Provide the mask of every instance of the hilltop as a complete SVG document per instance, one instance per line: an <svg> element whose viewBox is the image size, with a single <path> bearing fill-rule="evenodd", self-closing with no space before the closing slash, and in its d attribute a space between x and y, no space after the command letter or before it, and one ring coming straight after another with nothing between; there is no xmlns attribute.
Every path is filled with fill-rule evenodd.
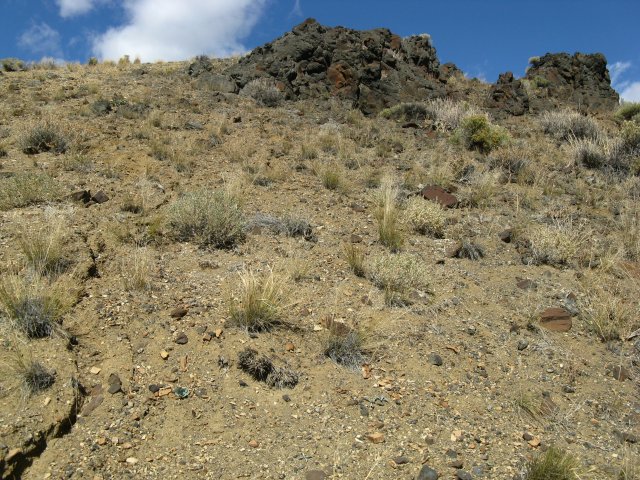
<svg viewBox="0 0 640 480"><path fill-rule="evenodd" d="M0 391L0 478L421 479L543 479L555 468L568 479L639 479L640 365L640 106L619 104L602 54L547 53L532 59L523 79L505 71L493 85L466 78L454 64L442 64L428 35L402 38L387 30L359 31L306 21L278 39L238 59L199 58L173 63L92 62L88 65L7 67L0 77L0 341L3 361Z"/></svg>

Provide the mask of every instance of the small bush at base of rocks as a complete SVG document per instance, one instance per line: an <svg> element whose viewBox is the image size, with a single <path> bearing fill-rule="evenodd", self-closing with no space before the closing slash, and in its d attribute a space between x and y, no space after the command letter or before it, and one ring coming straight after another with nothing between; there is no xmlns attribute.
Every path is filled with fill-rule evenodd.
<svg viewBox="0 0 640 480"><path fill-rule="evenodd" d="M466 117L462 120L453 137L453 141L462 145L466 148L472 150L477 150L484 154L488 153L492 150L505 144L509 141L509 135L507 131L501 127L491 124L485 115L474 115Z"/></svg>
<svg viewBox="0 0 640 480"><path fill-rule="evenodd" d="M282 104L284 97L281 91L277 88L272 80L262 77L264 78L257 78L247 83L240 93L241 95L250 97L263 106L272 107L276 107Z"/></svg>
<svg viewBox="0 0 640 480"><path fill-rule="evenodd" d="M578 138L588 138L597 139L600 135L600 129L596 121L589 117L584 116L577 112L571 110L548 111L541 115L539 120L544 132L559 140L568 140L573 137Z"/></svg>
<svg viewBox="0 0 640 480"><path fill-rule="evenodd" d="M298 382L298 374L292 370L286 367L276 367L268 357L260 355L255 349L247 348L238 354L238 367L259 381L264 382L269 386L275 388L292 388L296 386Z"/></svg>
<svg viewBox="0 0 640 480"><path fill-rule="evenodd" d="M245 221L239 199L233 194L225 190L210 191L202 190L186 194L174 203L169 212L168 224L175 238L181 241L193 240L202 247L221 248L231 248L245 239Z"/></svg>

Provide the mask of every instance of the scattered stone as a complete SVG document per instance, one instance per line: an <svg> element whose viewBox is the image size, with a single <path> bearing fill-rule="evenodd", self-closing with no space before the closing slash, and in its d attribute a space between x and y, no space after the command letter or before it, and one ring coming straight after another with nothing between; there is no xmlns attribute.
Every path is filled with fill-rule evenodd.
<svg viewBox="0 0 640 480"><path fill-rule="evenodd" d="M180 332L176 337L174 341L176 344L183 345L188 343L188 339L187 335L183 332Z"/></svg>
<svg viewBox="0 0 640 480"><path fill-rule="evenodd" d="M91 196L90 191L86 190L82 190L72 193L70 196L71 199L75 201L81 201L86 204L87 203L91 200Z"/></svg>
<svg viewBox="0 0 640 480"><path fill-rule="evenodd" d="M305 480L326 480L328 477L326 473L324 471L320 470L312 470L305 473Z"/></svg>
<svg viewBox="0 0 640 480"><path fill-rule="evenodd" d="M183 317L188 313L188 309L187 308L183 306L179 306L170 312L170 316L173 318L179 319Z"/></svg>
<svg viewBox="0 0 640 480"><path fill-rule="evenodd" d="M286 403L291 402L291 399L289 395L286 394L282 396L283 401L288 402Z"/></svg>
<svg viewBox="0 0 640 480"><path fill-rule="evenodd" d="M257 448L259 447L259 443L255 440L253 439L249 441L248 444L251 448Z"/></svg>
<svg viewBox="0 0 640 480"><path fill-rule="evenodd" d="M366 209L365 208L363 205L355 203L352 203L351 206L352 210L359 213L365 212Z"/></svg>
<svg viewBox="0 0 640 480"><path fill-rule="evenodd" d="M160 389L161 387L158 385L154 384L150 384L148 387L149 391L153 393L157 393Z"/></svg>
<svg viewBox="0 0 640 480"><path fill-rule="evenodd" d="M622 366L614 366L611 371L613 378L614 378L619 381L624 381L631 378L630 372L624 367Z"/></svg>
<svg viewBox="0 0 640 480"><path fill-rule="evenodd" d="M92 196L91 200L98 204L106 203L110 199L106 193L101 190Z"/></svg>
<svg viewBox="0 0 640 480"><path fill-rule="evenodd" d="M438 203L445 208L454 208L458 203L458 199L452 194L448 192L439 186L431 185L425 187L421 190L420 195L427 200L433 201Z"/></svg>
<svg viewBox="0 0 640 480"><path fill-rule="evenodd" d="M471 474L470 473L463 470L458 470L456 473L456 478L459 480L473 480L473 478Z"/></svg>
<svg viewBox="0 0 640 480"><path fill-rule="evenodd" d="M563 390L564 393L575 393L575 387L574 387L570 385L565 385L562 390Z"/></svg>
<svg viewBox="0 0 640 480"><path fill-rule="evenodd" d="M109 393L113 395L122 391L122 384L121 380L117 374L113 373L109 376L108 383L109 384L108 393Z"/></svg>
<svg viewBox="0 0 640 480"><path fill-rule="evenodd" d="M82 416L87 416L89 415L104 402L104 397L101 395L97 395L99 396L92 397L90 401L86 404L85 405L82 410Z"/></svg>
<svg viewBox="0 0 640 480"><path fill-rule="evenodd" d="M524 432L522 437L525 441L529 441L534 439L534 437L531 433L527 432Z"/></svg>
<svg viewBox="0 0 640 480"><path fill-rule="evenodd" d="M522 351L526 349L529 346L529 342L526 340L524 339L520 339L517 345L517 349L520 351Z"/></svg>
<svg viewBox="0 0 640 480"><path fill-rule="evenodd" d="M296 351L295 350L295 345L291 342L287 342L284 347L285 351L290 352Z"/></svg>
<svg viewBox="0 0 640 480"><path fill-rule="evenodd" d="M98 375L101 371L101 368L97 367L98 366L94 366L90 368L90 373L94 375Z"/></svg>
<svg viewBox="0 0 640 480"><path fill-rule="evenodd" d="M439 479L439 475L435 470L428 466L427 465L423 465L420 471L416 480L437 480Z"/></svg>
<svg viewBox="0 0 640 480"><path fill-rule="evenodd" d="M363 239L363 237L359 235L355 234L351 234L350 238L350 242L353 243L362 243Z"/></svg>
<svg viewBox="0 0 640 480"><path fill-rule="evenodd" d="M383 443L385 439L384 435L380 432L375 432L373 433L367 434L367 439L372 443L376 444Z"/></svg>
<svg viewBox="0 0 640 480"><path fill-rule="evenodd" d="M179 399L185 399L189 397L190 393L189 389L185 387L175 387L174 392L175 396Z"/></svg>
<svg viewBox="0 0 640 480"><path fill-rule="evenodd" d="M540 315L540 325L547 330L558 332L568 332L572 326L572 322L571 313L563 308L557 307L552 307L547 309Z"/></svg>
<svg viewBox="0 0 640 480"><path fill-rule="evenodd" d="M410 459L408 457L404 456L397 456L392 459L395 464L398 465L402 465L410 463Z"/></svg>
<svg viewBox="0 0 640 480"><path fill-rule="evenodd" d="M536 438L534 438L530 440L529 439L528 444L533 448L537 448L539 447L541 443L540 439Z"/></svg>
<svg viewBox="0 0 640 480"><path fill-rule="evenodd" d="M537 289L537 284L533 281L529 279L523 279L516 277L516 282L517 287L523 290L533 290Z"/></svg>
<svg viewBox="0 0 640 480"><path fill-rule="evenodd" d="M614 429L614 435L622 442L632 443L633 444L638 443L638 435L628 432L624 432L616 429L615 431Z"/></svg>
<svg viewBox="0 0 640 480"><path fill-rule="evenodd" d="M460 469L463 468L464 464L463 460L459 459L458 459L449 463L449 466L456 469Z"/></svg>
<svg viewBox="0 0 640 480"><path fill-rule="evenodd" d="M165 360L169 358L169 354L166 350L162 350L160 353L161 358L164 360Z"/></svg>
<svg viewBox="0 0 640 480"><path fill-rule="evenodd" d="M129 457L127 458L126 459L126 463L133 465L137 464L139 460L135 457Z"/></svg>
<svg viewBox="0 0 640 480"><path fill-rule="evenodd" d="M443 364L443 360L441 356L439 354L435 353L431 353L428 358L428 360L431 365L438 366L442 366Z"/></svg>

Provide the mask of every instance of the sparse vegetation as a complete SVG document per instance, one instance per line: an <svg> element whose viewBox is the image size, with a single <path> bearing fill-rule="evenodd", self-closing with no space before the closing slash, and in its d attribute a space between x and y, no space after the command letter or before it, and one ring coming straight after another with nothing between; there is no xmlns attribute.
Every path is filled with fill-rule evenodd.
<svg viewBox="0 0 640 480"><path fill-rule="evenodd" d="M202 190L186 194L175 202L170 208L168 224L174 235L180 241L194 241L204 248L231 248L244 240L245 236L245 219L239 199L236 195L227 190L222 189L213 191Z"/></svg>
<svg viewBox="0 0 640 480"><path fill-rule="evenodd" d="M59 200L62 194L61 189L54 179L45 173L19 173L7 178L0 178L0 211L15 208L20 208L34 204Z"/></svg>
<svg viewBox="0 0 640 480"><path fill-rule="evenodd" d="M239 274L240 282L238 294L229 300L229 315L232 323L251 332L257 332L264 331L285 323L285 297L284 286L281 280L275 276L272 270L261 274L257 273L252 270L245 270Z"/></svg>
<svg viewBox="0 0 640 480"><path fill-rule="evenodd" d="M581 254L585 254L584 248L586 236L577 225L558 222L551 225L540 224L529 227L527 237L530 243L531 261L535 264L546 264L554 266L564 266L569 265L578 260Z"/></svg>
<svg viewBox="0 0 640 480"><path fill-rule="evenodd" d="M48 218L50 224L45 227L35 228L22 233L19 238L19 244L29 266L35 272L41 275L56 275L62 272L68 266L69 261L66 257L65 246L64 225L60 219Z"/></svg>
<svg viewBox="0 0 640 480"><path fill-rule="evenodd" d="M615 118L621 121L635 121L636 123L640 123L640 103L636 102L629 102L624 104L615 112Z"/></svg>
<svg viewBox="0 0 640 480"><path fill-rule="evenodd" d="M50 122L46 122L32 127L20 138L20 146L23 153L31 155L46 152L52 152L57 154L61 154L67 151L69 144L68 140L59 129Z"/></svg>
<svg viewBox="0 0 640 480"><path fill-rule="evenodd" d="M425 266L414 255L403 253L375 257L367 269L368 275L375 286L383 290L386 304L392 306L404 306L413 304L419 290L429 294L431 289Z"/></svg>
<svg viewBox="0 0 640 480"><path fill-rule="evenodd" d="M348 243L344 245L344 251L345 257L350 268L355 275L359 277L364 277L366 272L364 262L365 256L363 251L356 245L352 243Z"/></svg>
<svg viewBox="0 0 640 480"><path fill-rule="evenodd" d="M376 204L375 217L378 223L378 233L380 242L393 252L399 251L404 242L404 238L400 228L400 216L397 201L399 190L393 179L389 177L385 177L382 181L375 197Z"/></svg>
<svg viewBox="0 0 640 480"><path fill-rule="evenodd" d="M545 451L540 453L533 459L526 464L524 478L526 480L579 480L579 462L572 456L555 447L551 446Z"/></svg>
<svg viewBox="0 0 640 480"><path fill-rule="evenodd" d="M284 100L284 95L276 86L273 80L265 77L257 78L246 84L239 94L252 98L261 105L268 107L276 107L282 104Z"/></svg>
<svg viewBox="0 0 640 480"><path fill-rule="evenodd" d="M365 350L365 336L361 331L346 327L343 329L329 328L327 333L323 341L322 348L325 356L329 358L336 363L349 369L354 370L359 369L366 359Z"/></svg>
<svg viewBox="0 0 640 480"><path fill-rule="evenodd" d="M415 231L424 235L430 235L439 238L443 237L447 219L446 213L439 203L427 201L420 197L411 197L407 204L405 212L405 218Z"/></svg>
<svg viewBox="0 0 640 480"><path fill-rule="evenodd" d="M542 126L544 132L559 140L563 140L567 141L571 138L576 138L580 139L585 138L597 139L601 134L600 128L596 121L577 112L564 109L566 110L549 111L542 114L539 118L540 125Z"/></svg>

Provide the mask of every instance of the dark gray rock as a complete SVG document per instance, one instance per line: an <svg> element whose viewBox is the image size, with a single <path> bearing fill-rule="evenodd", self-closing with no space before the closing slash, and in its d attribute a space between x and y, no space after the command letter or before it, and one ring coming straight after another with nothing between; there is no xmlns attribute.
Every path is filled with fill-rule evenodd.
<svg viewBox="0 0 640 480"><path fill-rule="evenodd" d="M491 88L487 99L484 105L497 117L503 117L508 115L519 116L523 115L529 111L529 97L522 81L514 78L513 72L506 72L499 75L498 81Z"/></svg>
<svg viewBox="0 0 640 480"><path fill-rule="evenodd" d="M443 360L441 356L439 354L435 353L431 353L428 358L429 363L432 365L438 366L442 366L443 364Z"/></svg>
<svg viewBox="0 0 640 480"><path fill-rule="evenodd" d="M334 96L344 100L368 114L376 113L385 108L403 102L418 101L446 95L444 85L439 79L440 65L428 35L419 35L402 38L386 29L358 31L341 27L331 28L323 26L313 19L308 19L280 38L256 49L224 72L233 78L239 90L257 77L271 77L278 88L290 98L326 98Z"/></svg>
<svg viewBox="0 0 640 480"><path fill-rule="evenodd" d="M423 465L418 475L417 480L438 480L439 476L439 474L433 469L426 465Z"/></svg>

